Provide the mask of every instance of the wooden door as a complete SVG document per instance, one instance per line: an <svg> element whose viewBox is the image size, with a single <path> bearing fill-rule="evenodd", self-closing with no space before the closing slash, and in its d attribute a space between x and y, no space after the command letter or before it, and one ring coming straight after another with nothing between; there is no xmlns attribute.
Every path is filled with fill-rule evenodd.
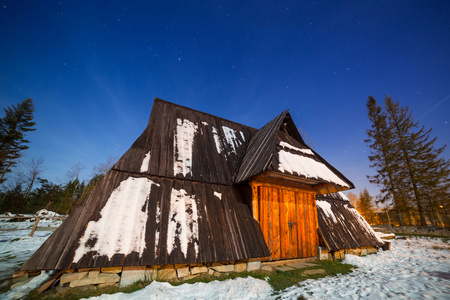
<svg viewBox="0 0 450 300"><path fill-rule="evenodd" d="M318 226L315 196L314 192L255 182L252 183L253 193L253 215L260 224L265 240L271 253L269 260L273 260L312 257L316 255L316 246L318 245L317 226Z"/></svg>

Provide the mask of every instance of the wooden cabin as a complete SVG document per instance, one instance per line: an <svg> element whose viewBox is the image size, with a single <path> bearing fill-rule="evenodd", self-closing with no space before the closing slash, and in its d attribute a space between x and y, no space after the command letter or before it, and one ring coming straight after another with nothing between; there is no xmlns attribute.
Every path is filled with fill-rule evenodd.
<svg viewBox="0 0 450 300"><path fill-rule="evenodd" d="M157 266L179 264L207 264L217 262L259 260L264 261L315 257L319 239L318 230L319 224L315 196L354 188L353 184L303 141L288 111L283 112L259 130L156 98L146 129L92 191L64 222L22 267L23 271L137 266Z"/></svg>

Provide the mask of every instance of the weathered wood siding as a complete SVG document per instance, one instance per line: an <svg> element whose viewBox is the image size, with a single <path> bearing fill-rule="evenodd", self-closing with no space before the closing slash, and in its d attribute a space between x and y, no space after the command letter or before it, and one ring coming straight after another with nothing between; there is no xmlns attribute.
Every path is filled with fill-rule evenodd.
<svg viewBox="0 0 450 300"><path fill-rule="evenodd" d="M316 255L316 247L318 244L317 225L317 212L315 202L315 196L314 192L281 186L258 182L252 182L253 198L253 216L259 223L266 242L269 248L271 255L266 259L273 260L312 257Z"/></svg>

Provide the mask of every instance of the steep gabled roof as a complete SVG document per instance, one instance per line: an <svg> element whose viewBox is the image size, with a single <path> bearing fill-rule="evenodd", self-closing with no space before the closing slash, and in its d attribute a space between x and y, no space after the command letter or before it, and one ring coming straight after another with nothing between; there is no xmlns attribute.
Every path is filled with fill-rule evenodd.
<svg viewBox="0 0 450 300"><path fill-rule="evenodd" d="M275 143L275 136L285 118L289 111L286 110L259 130L252 136L243 158L238 172L235 177L235 182L240 183L256 175L264 173L267 169L271 162Z"/></svg>
<svg viewBox="0 0 450 300"><path fill-rule="evenodd" d="M235 172L249 137L255 130L249 127L167 102L156 98L148 124L142 134L104 177L89 195L23 266L21 270L63 269L97 267L152 265L230 261L269 256L270 254L258 223L254 219L239 190L232 186L232 176Z"/></svg>
<svg viewBox="0 0 450 300"><path fill-rule="evenodd" d="M319 234L321 239L329 250L334 251L344 249L349 249L363 247L378 247L384 244L376 235L372 228L351 204L349 200L342 192L324 195L317 195L316 200L319 228Z"/></svg>
<svg viewBox="0 0 450 300"><path fill-rule="evenodd" d="M222 184L231 184L233 176L237 170L241 158L252 133L256 130L247 126L178 105L156 98L154 102L147 128L126 153L117 162L113 169L132 173L193 180L203 182Z"/></svg>
<svg viewBox="0 0 450 300"><path fill-rule="evenodd" d="M339 191L354 188L353 184L349 180L333 167L328 162L306 145L296 127L288 111L284 111L278 116L259 130L251 138L240 167L235 178L235 183L241 183L261 175L270 180L282 180L312 185L314 189L320 193L325 193L331 191Z"/></svg>

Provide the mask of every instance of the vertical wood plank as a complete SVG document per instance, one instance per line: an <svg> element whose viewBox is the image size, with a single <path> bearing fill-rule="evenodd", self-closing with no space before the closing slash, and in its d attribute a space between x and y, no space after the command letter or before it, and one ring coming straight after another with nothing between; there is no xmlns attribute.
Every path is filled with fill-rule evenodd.
<svg viewBox="0 0 450 300"><path fill-rule="evenodd" d="M297 258L298 256L298 242L297 235L298 229L297 231L298 222L296 208L295 197L295 193L292 191L287 191L288 195L288 206L289 220L292 224L292 229L289 230L289 257L292 258Z"/></svg>
<svg viewBox="0 0 450 300"><path fill-rule="evenodd" d="M314 225L314 252L315 250L314 255L316 255L317 249L318 244L319 246L318 235L318 220L316 203L315 199L315 195L312 195L312 201L314 220L315 224Z"/></svg>
<svg viewBox="0 0 450 300"><path fill-rule="evenodd" d="M286 198L286 194L284 190L279 188L280 217L280 223L279 221L280 232L280 255L282 259L290 258L289 257L289 239L288 212Z"/></svg>
<svg viewBox="0 0 450 300"><path fill-rule="evenodd" d="M302 249L302 257L307 257L307 246L306 227L306 220L305 201L305 197L304 193L299 192L300 206L300 214L301 218L300 220L301 226L301 230L300 235L301 233Z"/></svg>
<svg viewBox="0 0 450 300"><path fill-rule="evenodd" d="M305 193L305 212L306 226L306 230L307 242L306 240L307 246L307 257L311 257L311 225L312 227L311 220L311 206L310 202L309 195L308 193Z"/></svg>
<svg viewBox="0 0 450 300"><path fill-rule="evenodd" d="M281 258L280 248L280 209L279 192L277 188L269 188L271 191L271 204L273 204L273 207L271 211L272 221L271 219L272 227L272 258L277 260Z"/></svg>

